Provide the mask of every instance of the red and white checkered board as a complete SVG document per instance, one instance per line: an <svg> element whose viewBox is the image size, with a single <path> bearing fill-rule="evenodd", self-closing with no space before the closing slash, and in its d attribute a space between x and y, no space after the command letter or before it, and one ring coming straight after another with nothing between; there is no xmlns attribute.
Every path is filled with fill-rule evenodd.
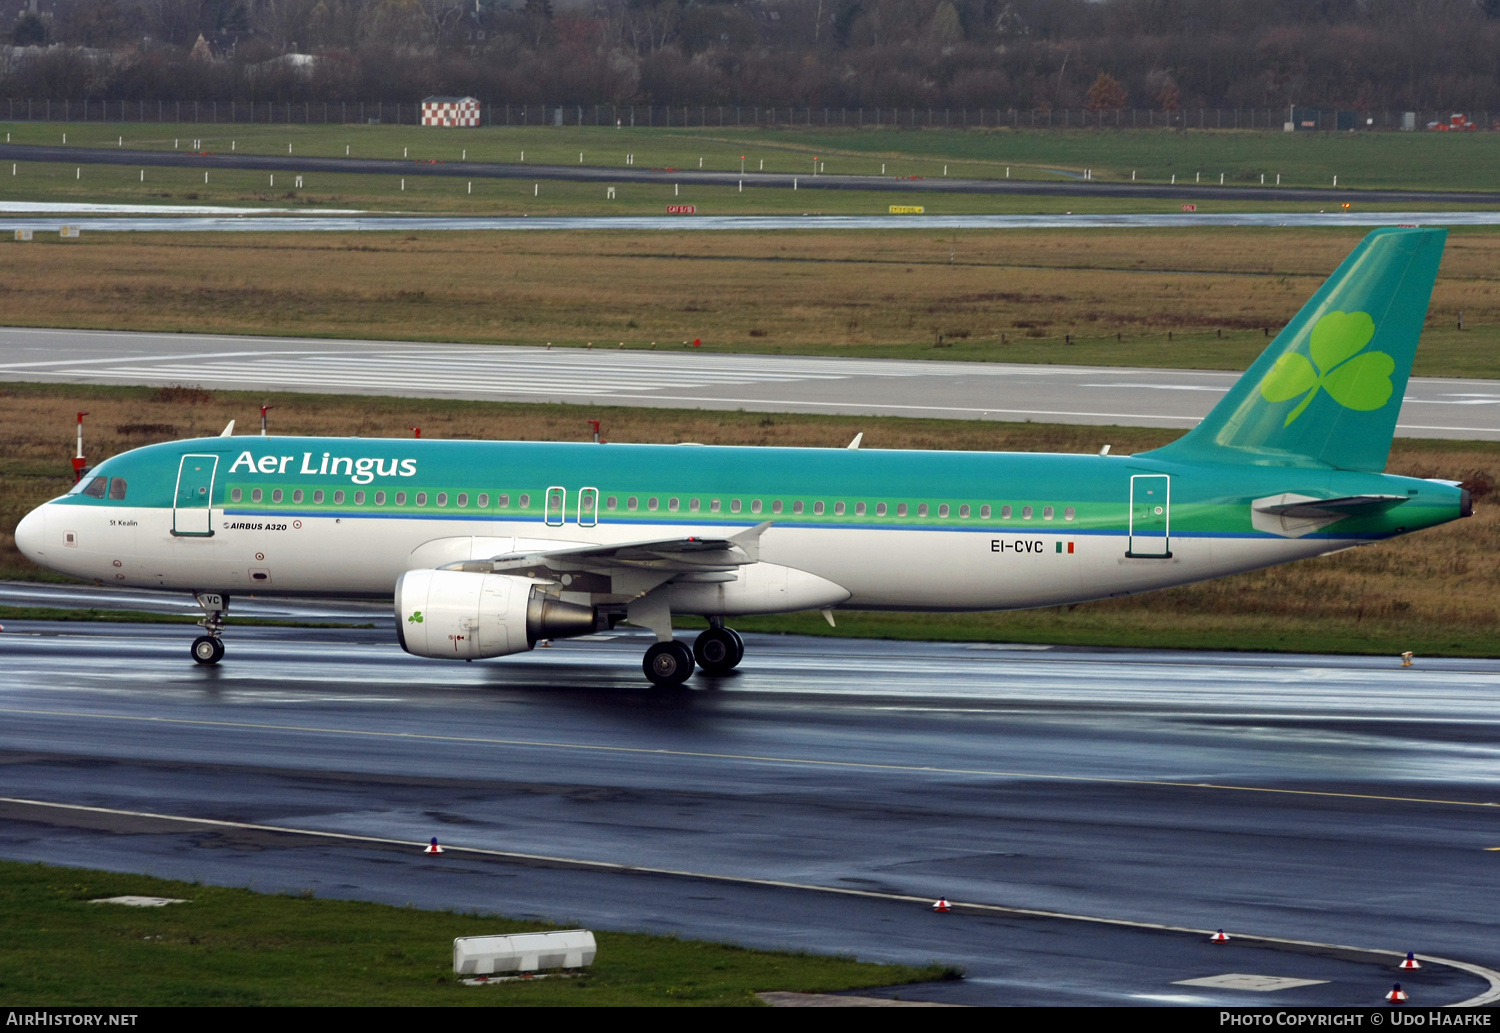
<svg viewBox="0 0 1500 1033"><path fill-rule="evenodd" d="M457 103L424 103L423 107L422 122L423 126L476 127L480 125L480 109L477 101L466 101Z"/></svg>

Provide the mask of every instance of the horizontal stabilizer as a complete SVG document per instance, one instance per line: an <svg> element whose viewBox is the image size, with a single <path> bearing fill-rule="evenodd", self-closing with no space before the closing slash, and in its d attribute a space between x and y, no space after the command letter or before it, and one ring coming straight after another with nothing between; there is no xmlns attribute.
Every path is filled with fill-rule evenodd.
<svg viewBox="0 0 1500 1033"><path fill-rule="evenodd" d="M1325 499L1288 493L1255 500L1251 503L1252 523L1257 530L1289 537L1300 537L1347 518L1382 511L1409 501L1405 495L1362 495Z"/></svg>

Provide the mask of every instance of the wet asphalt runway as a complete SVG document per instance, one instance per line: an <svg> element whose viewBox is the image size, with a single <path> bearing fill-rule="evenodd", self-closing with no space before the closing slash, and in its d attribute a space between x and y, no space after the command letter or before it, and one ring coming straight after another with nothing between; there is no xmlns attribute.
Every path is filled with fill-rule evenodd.
<svg viewBox="0 0 1500 1033"><path fill-rule="evenodd" d="M638 668L646 640L633 634L573 641L504 660L458 665L405 657L384 630L230 629L226 663L204 670L186 659L192 627L8 622L0 643L0 797L368 837L352 839L1 803L0 856L328 895L484 911L884 959L964 965L970 978L920 992L933 999L986 1003L1375 1004L1391 985L1396 958L1246 942L1214 947L1203 935L1002 912L929 913L930 898L1433 955L1500 969L1500 711L1500 662L1307 657L865 642L751 635L743 669L669 694L648 690ZM1404 983L1418 1005L1450 1003L1487 992L1485 978L1432 963ZM1325 981L1269 993L1176 985L1176 981L1235 972ZM434 834L453 847L499 852L422 857L416 846ZM809 887L867 891L855 898Z"/></svg>
<svg viewBox="0 0 1500 1033"><path fill-rule="evenodd" d="M1044 365L714 354L677 348L659 351L529 347L12 328L0 328L0 380L111 384L187 384L216 388L717 409L1188 428L1196 424L1240 377L1236 372ZM1500 439L1500 380L1413 378L1407 389L1396 433L1406 437Z"/></svg>

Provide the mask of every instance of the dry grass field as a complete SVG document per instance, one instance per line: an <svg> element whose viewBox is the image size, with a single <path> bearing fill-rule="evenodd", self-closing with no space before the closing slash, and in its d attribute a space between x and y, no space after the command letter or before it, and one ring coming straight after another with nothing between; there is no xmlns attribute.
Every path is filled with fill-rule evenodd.
<svg viewBox="0 0 1500 1033"><path fill-rule="evenodd" d="M7 275L0 285L0 318L13 325L415 339L608 347L680 347L684 339L700 338L709 350L1243 369L1363 235L1363 230L1232 229L1180 231L641 233L95 234L70 242L5 243ZM1500 376L1500 232L1463 231L1451 236L1416 371L1428 375Z"/></svg>
<svg viewBox="0 0 1500 1033"><path fill-rule="evenodd" d="M903 638L935 638L1240 649L1469 655L1500 655L1500 495L1484 495L1500 476L1500 444L1399 439L1391 458L1391 472L1467 480L1479 496L1475 517L1403 539L1318 560L1148 595L1041 611L968 615L843 614L836 633ZM602 417L607 438L617 441L840 447L861 430L866 448L974 449L1091 452L1108 441L1117 453L1140 451L1169 441L1177 432L1166 430L912 420L526 405L331 396L213 393L181 388L105 388L11 384L0 393L0 577L44 576L17 553L10 533L25 510L69 487L75 411L89 410L86 445L95 462L126 448L188 435L218 433L230 418L252 428L262 401L275 402L273 432L405 436L409 426L421 426L424 437L587 440L586 417ZM791 616L739 622L746 629L829 632L820 616Z"/></svg>

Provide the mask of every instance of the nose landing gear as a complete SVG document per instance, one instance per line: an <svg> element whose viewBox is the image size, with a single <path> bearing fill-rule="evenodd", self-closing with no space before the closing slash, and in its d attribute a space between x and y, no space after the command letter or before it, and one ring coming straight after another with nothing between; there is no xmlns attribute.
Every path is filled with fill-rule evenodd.
<svg viewBox="0 0 1500 1033"><path fill-rule="evenodd" d="M201 665L211 666L220 662L225 654L222 635L225 625L224 615L228 612L229 596L216 593L200 592L195 594L195 599L205 612L205 618L198 623L206 633L194 640L190 648L190 655L195 662Z"/></svg>
<svg viewBox="0 0 1500 1033"><path fill-rule="evenodd" d="M221 639L210 635L204 635L195 639L190 648L192 658L201 665L213 665L218 663L223 657L225 649Z"/></svg>

